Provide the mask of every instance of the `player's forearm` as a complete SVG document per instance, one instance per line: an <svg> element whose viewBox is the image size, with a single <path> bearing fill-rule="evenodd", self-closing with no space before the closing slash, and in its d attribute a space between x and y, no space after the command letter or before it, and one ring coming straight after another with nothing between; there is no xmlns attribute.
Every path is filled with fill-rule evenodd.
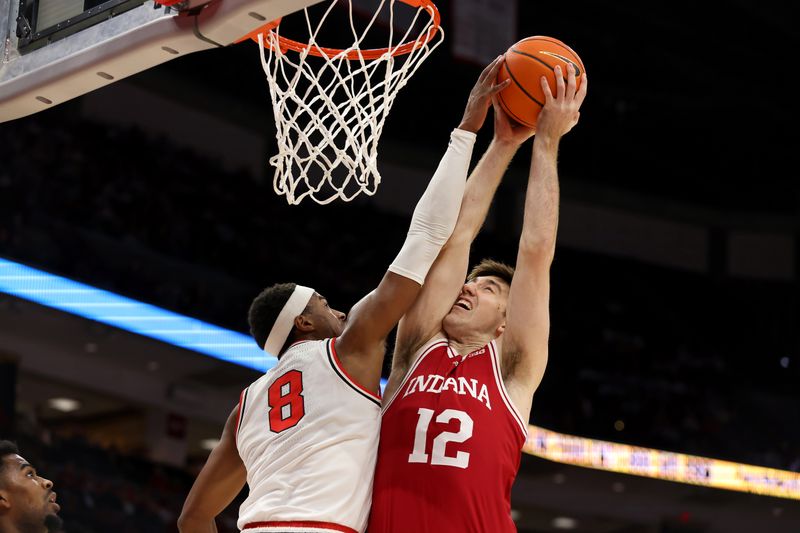
<svg viewBox="0 0 800 533"><path fill-rule="evenodd" d="M494 139L471 174L467 182L457 224L448 245L470 245L477 235L484 223L496 191L510 163L518 148L517 144L498 141Z"/></svg>
<svg viewBox="0 0 800 533"><path fill-rule="evenodd" d="M178 520L178 529L180 533L217 533L217 527L214 519L186 516L182 514Z"/></svg>
<svg viewBox="0 0 800 533"><path fill-rule="evenodd" d="M216 519L230 504L244 486L246 477L246 472L242 463L238 460L235 465L230 462L222 462L226 454L220 452L219 447L225 447L225 439L230 437L224 432L222 437L223 441L214 451L192 487L185 501L177 522L180 533L217 533ZM238 405L235 411L238 419ZM230 418L226 428L230 423Z"/></svg>
<svg viewBox="0 0 800 533"><path fill-rule="evenodd" d="M431 266L456 227L476 134L461 130L454 130L448 148L426 190L420 199L414 211L405 243L388 270L422 284Z"/></svg>
<svg viewBox="0 0 800 533"><path fill-rule="evenodd" d="M459 291L467 272L470 246L484 222L494 194L511 159L518 148L518 144L493 141L483 156L468 180L456 227L429 272L424 286L412 309L405 315L398 329L394 364L409 365L409 359L422 342L430 338L440 326L442 318L446 315ZM393 368L393 375L404 375L405 368Z"/></svg>
<svg viewBox="0 0 800 533"><path fill-rule="evenodd" d="M560 191L557 168L557 156L559 140L543 136L535 139L525 203L523 227L520 240L520 253L527 253L544 254L552 258L555 246L559 212Z"/></svg>

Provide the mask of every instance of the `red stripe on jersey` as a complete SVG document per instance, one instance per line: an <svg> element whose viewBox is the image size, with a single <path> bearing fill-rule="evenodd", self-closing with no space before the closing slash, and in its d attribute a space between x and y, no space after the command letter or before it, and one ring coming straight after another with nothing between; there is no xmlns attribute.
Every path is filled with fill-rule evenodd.
<svg viewBox="0 0 800 533"><path fill-rule="evenodd" d="M247 388L244 388L240 394L240 397L238 405L237 421L235 431L235 440L238 441L238 431L240 427L243 411L242 407L242 402Z"/></svg>
<svg viewBox="0 0 800 533"><path fill-rule="evenodd" d="M331 352L333 355L334 362L343 375L351 384L378 401L379 402L381 401L381 397L365 388L351 377L342 365L335 348L335 344L336 338L330 340Z"/></svg>
<svg viewBox="0 0 800 533"><path fill-rule="evenodd" d="M261 528L280 528L284 527L297 528L326 529L344 533L359 533L355 530L348 527L333 523L313 521L267 521L263 522L255 522L246 524L242 530Z"/></svg>
<svg viewBox="0 0 800 533"><path fill-rule="evenodd" d="M496 383L501 396L509 411L517 422L524 437L527 443L528 435L526 424L523 421L522 417L516 407L513 403L503 381L500 365L500 355L497 350L495 341L493 340L489 345L490 352L492 356L495 372Z"/></svg>

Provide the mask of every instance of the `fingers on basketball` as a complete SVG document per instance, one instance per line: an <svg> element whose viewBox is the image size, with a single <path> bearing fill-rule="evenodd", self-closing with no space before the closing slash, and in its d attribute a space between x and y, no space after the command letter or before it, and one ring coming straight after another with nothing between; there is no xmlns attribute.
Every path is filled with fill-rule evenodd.
<svg viewBox="0 0 800 533"><path fill-rule="evenodd" d="M511 81L510 79L509 79L494 85L493 86L491 92L492 95L494 100L494 95L498 93L510 85Z"/></svg>
<svg viewBox="0 0 800 533"><path fill-rule="evenodd" d="M566 97L567 85L566 81L563 74L563 70L560 65L556 65L555 68L556 92L558 99L562 100Z"/></svg>
<svg viewBox="0 0 800 533"><path fill-rule="evenodd" d="M488 65L484 69L479 77L479 81L481 82L490 77L495 78L502 56L498 56Z"/></svg>
<svg viewBox="0 0 800 533"><path fill-rule="evenodd" d="M546 104L553 100L553 95L550 86L549 82L545 76L541 76L540 83L544 97L544 104ZM539 108L539 113L541 110ZM538 112L537 117L538 119Z"/></svg>

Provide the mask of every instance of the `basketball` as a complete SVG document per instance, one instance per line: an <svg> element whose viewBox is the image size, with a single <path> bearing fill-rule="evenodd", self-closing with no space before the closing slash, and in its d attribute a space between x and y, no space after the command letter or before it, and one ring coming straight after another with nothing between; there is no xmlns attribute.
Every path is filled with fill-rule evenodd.
<svg viewBox="0 0 800 533"><path fill-rule="evenodd" d="M498 100L504 111L515 121L529 127L535 127L538 115L545 103L545 96L540 84L540 77L546 75L552 94L556 95L555 67L560 65L566 84L567 70L567 63L571 63L575 66L577 87L579 88L585 71L582 61L576 52L560 40L545 36L533 36L521 40L510 47L504 55L504 61L499 70L497 80L498 84L510 78L513 82L498 94Z"/></svg>

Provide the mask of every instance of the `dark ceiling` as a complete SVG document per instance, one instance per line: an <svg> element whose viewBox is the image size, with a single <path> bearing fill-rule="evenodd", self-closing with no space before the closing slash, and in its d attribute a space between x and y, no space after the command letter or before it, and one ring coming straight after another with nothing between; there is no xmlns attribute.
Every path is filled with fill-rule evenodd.
<svg viewBox="0 0 800 533"><path fill-rule="evenodd" d="M701 2L539 2L519 0L517 38L543 34L561 39L577 51L585 63L591 86L580 123L562 145L562 179L642 192L668 199L726 209L791 214L800 212L800 181L796 171L793 126L797 113L792 54L798 47L798 33L792 28L792 3L745 0ZM458 122L469 91L482 66L455 60L451 53L452 30L446 32L446 39L401 92L386 125L383 139L436 145ZM269 109L267 91L255 44L245 43L231 47L193 54L162 65L139 77L178 76L205 90L218 91ZM452 26L453 0L438 1L446 31ZM528 164L524 158L517 158L516 165Z"/></svg>

